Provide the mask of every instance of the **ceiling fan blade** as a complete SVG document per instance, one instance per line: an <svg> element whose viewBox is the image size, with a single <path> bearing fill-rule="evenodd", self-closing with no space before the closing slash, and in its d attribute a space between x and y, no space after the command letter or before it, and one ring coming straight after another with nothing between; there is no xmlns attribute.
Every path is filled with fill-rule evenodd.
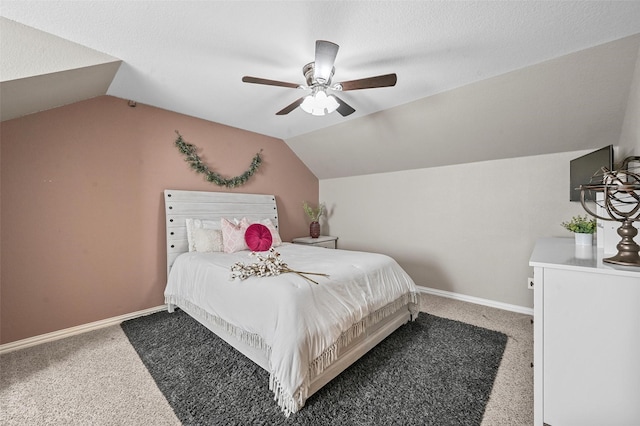
<svg viewBox="0 0 640 426"><path fill-rule="evenodd" d="M248 83L261 84L265 85L278 86L292 88L297 88L301 85L298 84L279 81L260 78L248 76L244 76L242 79L243 82Z"/></svg>
<svg viewBox="0 0 640 426"><path fill-rule="evenodd" d="M341 99L335 95L331 95L334 96L340 105L339 106L336 110L339 113L344 117L345 117L355 112L355 109L353 108Z"/></svg>
<svg viewBox="0 0 640 426"><path fill-rule="evenodd" d="M285 115L289 113L302 104L304 97L298 99L286 107L276 113L276 115Z"/></svg>
<svg viewBox="0 0 640 426"><path fill-rule="evenodd" d="M337 44L323 40L317 40L316 44L314 70L314 81L320 80L323 82L328 82L331 77L334 64L338 51L339 47Z"/></svg>
<svg viewBox="0 0 640 426"><path fill-rule="evenodd" d="M342 91L356 90L363 89L395 86L397 80L397 76L394 72L393 74L389 74L366 78L338 83L342 88Z"/></svg>

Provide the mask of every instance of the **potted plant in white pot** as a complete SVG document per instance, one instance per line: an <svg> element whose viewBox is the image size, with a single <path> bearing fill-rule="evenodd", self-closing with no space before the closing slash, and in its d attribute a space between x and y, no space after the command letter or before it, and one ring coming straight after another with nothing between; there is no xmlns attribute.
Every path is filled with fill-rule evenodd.
<svg viewBox="0 0 640 426"><path fill-rule="evenodd" d="M596 221L594 218L590 219L587 215L582 216L578 215L579 216L573 216L570 221L562 222L561 225L566 229L574 233L576 245L592 245L593 241L593 234L596 230Z"/></svg>
<svg viewBox="0 0 640 426"><path fill-rule="evenodd" d="M323 215L325 211L325 207L323 203L319 204L317 208L312 208L305 200L303 203L303 208L305 212L311 221L310 228L310 236L313 238L318 238L320 235L320 229L319 218Z"/></svg>

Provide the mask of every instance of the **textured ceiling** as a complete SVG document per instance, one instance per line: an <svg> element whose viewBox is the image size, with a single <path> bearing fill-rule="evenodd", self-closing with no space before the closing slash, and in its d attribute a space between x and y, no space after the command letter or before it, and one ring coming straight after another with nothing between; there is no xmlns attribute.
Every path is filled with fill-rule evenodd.
<svg viewBox="0 0 640 426"><path fill-rule="evenodd" d="M636 78L640 78L640 34L567 55L438 94L338 125L288 139L287 143L319 178L331 178L397 171L598 148L619 142L626 114L635 69ZM637 149L640 154L640 140Z"/></svg>
<svg viewBox="0 0 640 426"><path fill-rule="evenodd" d="M461 156L473 143L470 136L476 128L487 133L503 131L498 118L492 128L468 126L462 135L454 132L461 125L451 117L466 112L464 105L486 108L478 99L487 99L487 93L528 85L524 93L531 96L531 85L546 83L522 70L563 57L589 48L640 33L640 1L565 1L385 1L381 2L277 1L2 1L0 15L123 61L106 94L284 139L319 178L408 169L469 161L586 148L601 142L596 137L584 143L584 133L595 122L605 121L595 132L608 144L620 126L637 51L627 43L620 48L625 60L611 70L618 85L607 91L601 109L581 110L584 102L596 102L602 91L592 91L563 105L569 110L577 106L582 114L566 122L581 131L567 135L553 111L526 127L557 129L546 149L533 149L529 140L492 150L491 143L476 149L478 155ZM241 83L241 77L247 75L303 84L302 66L313 60L315 39L329 40L341 45L335 64L335 82L396 72L399 80L395 87L344 92L340 96L357 110L347 119L335 113L324 117L313 117L298 109L282 117L274 113L304 94L301 90ZM579 93L585 85L601 85L601 81L590 75L574 79L562 73L576 72L575 64L566 69L540 71L556 79L553 90L566 97ZM432 132L448 139L425 143L422 124L450 126ZM445 100L459 96L457 110L450 109L445 102L437 112L430 100ZM518 132L517 121L531 114L523 103L516 105L520 114L509 131ZM516 74L514 86L491 79ZM484 81L494 81L483 91L465 88ZM503 99L496 113L509 113L511 101ZM545 105L532 102L535 116ZM343 165L331 164L331 158L342 157ZM561 84L571 85L574 80L578 86L565 90ZM546 96L548 105L557 102L552 96ZM496 116L485 113L490 123ZM585 64L599 68L598 61ZM384 125L379 133L371 130Z"/></svg>
<svg viewBox="0 0 640 426"><path fill-rule="evenodd" d="M401 1L367 2L176 1L168 2L130 1L3 1L0 15L83 45L122 60L122 65L108 90L108 94L285 139L363 116L553 58L640 32L640 2L488 2L484 1L406 2ZM303 84L302 66L313 59L315 39L330 40L340 45L334 82L394 72L399 75L396 87L346 92L341 96L358 111L346 119L335 113L325 117L311 117L299 109L286 116L275 116L275 112L301 96L301 90L241 83L241 76L250 75Z"/></svg>

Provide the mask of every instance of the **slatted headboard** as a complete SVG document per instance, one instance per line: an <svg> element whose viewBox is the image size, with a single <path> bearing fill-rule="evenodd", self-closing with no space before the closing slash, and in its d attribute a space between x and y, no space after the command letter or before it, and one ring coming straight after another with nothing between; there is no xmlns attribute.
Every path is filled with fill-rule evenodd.
<svg viewBox="0 0 640 426"><path fill-rule="evenodd" d="M197 191L173 190L166 189L164 193L166 220L167 264L167 272L169 272L176 258L181 254L188 251L188 244L185 219L190 218L213 220L218 221L222 218L232 219L245 217L251 221L257 221L269 218L278 228L278 216L275 195L229 193Z"/></svg>

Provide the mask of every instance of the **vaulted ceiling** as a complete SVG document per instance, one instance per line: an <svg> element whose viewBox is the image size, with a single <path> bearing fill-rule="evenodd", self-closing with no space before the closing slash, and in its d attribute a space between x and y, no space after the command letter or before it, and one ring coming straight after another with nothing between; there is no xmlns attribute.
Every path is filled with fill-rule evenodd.
<svg viewBox="0 0 640 426"><path fill-rule="evenodd" d="M1 67L2 120L103 94L107 94L283 139L320 179L592 148L617 142L640 49L640 2L570 1L435 1L332 2L328 1L55 1L30 2L2 0ZM297 89L242 83L242 75L303 84L302 66L314 60L314 43L321 38L341 45L335 63L334 82L397 72L399 82L393 87L342 92L339 96L357 110L347 118L335 113L317 118L297 109L282 117L274 114L307 92Z"/></svg>

